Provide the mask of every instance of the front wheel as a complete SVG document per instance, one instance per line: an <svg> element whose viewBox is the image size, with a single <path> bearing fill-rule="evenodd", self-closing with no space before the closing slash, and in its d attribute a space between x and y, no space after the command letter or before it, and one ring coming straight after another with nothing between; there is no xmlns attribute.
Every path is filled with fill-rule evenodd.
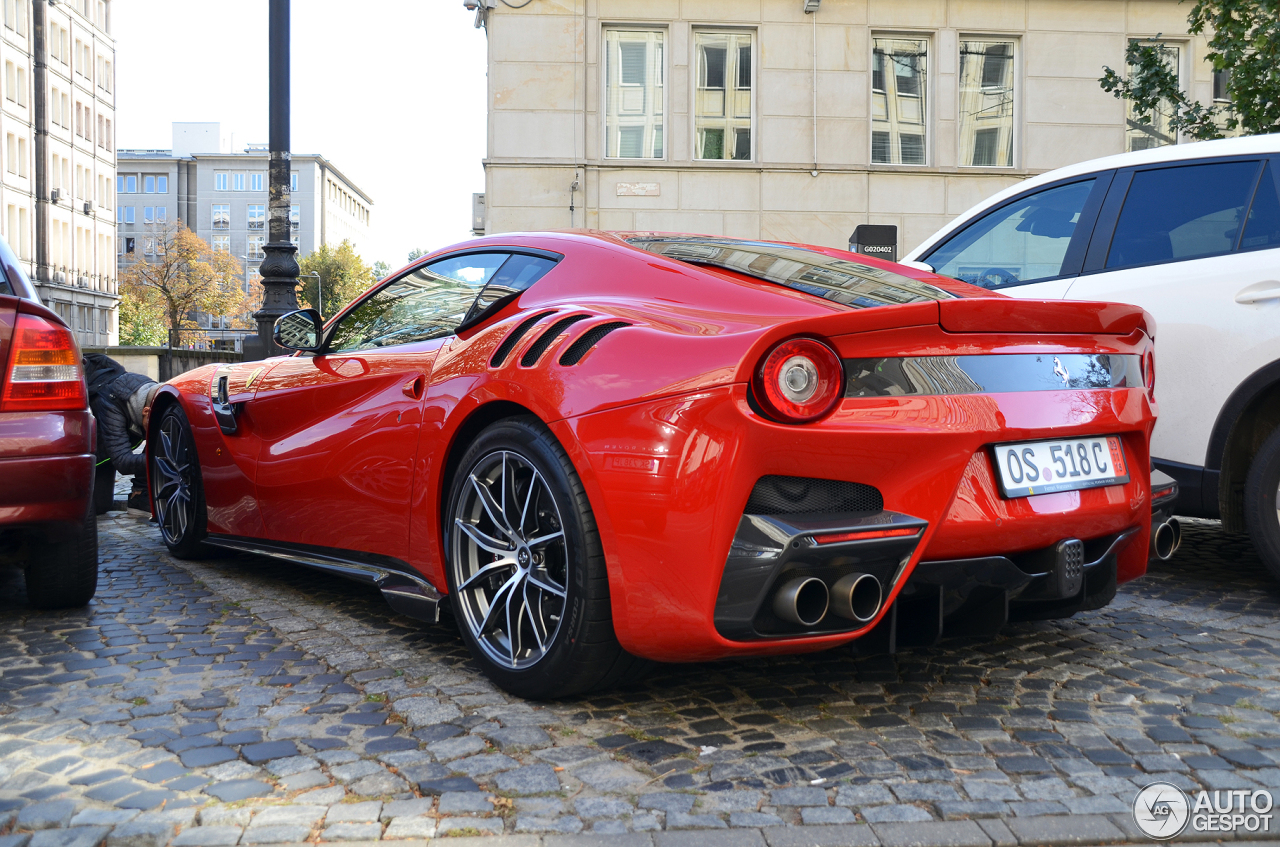
<svg viewBox="0 0 1280 847"><path fill-rule="evenodd" d="M164 542L172 554L179 558L195 558L204 552L202 541L205 536L207 517L199 464L189 424L181 407L175 404L166 409L161 419L155 441L148 450L151 464L156 519Z"/></svg>
<svg viewBox="0 0 1280 847"><path fill-rule="evenodd" d="M1246 526L1260 558L1274 577L1280 581L1280 429L1276 429L1266 440L1254 458L1246 479L1244 498Z"/></svg>
<svg viewBox="0 0 1280 847"><path fill-rule="evenodd" d="M617 642L612 625L608 581L602 547L588 500L571 462L552 434L535 418L515 418L496 423L481 433L464 455L452 484L446 527L449 591L462 637L486 674L505 690L522 697L540 699L568 696L611 686L640 669L642 662L626 653Z"/></svg>

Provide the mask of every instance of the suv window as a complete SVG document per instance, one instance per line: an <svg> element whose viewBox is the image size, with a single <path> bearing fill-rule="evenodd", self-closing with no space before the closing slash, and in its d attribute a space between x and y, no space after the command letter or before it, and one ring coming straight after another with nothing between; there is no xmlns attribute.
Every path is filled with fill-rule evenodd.
<svg viewBox="0 0 1280 847"><path fill-rule="evenodd" d="M452 335L467 318L476 319L478 302L488 294L490 282L500 291L489 298L489 305L504 296L524 290L554 266L554 262L546 259L502 252L491 252L448 257L419 268L376 291L341 319L330 339L327 352L341 353L413 343Z"/></svg>
<svg viewBox="0 0 1280 847"><path fill-rule="evenodd" d="M931 252L925 259L938 273L989 289L1022 284L1054 278L1061 274L1063 262L1082 211L1095 183L1095 178L1046 189L1016 200L989 213Z"/></svg>
<svg viewBox="0 0 1280 847"><path fill-rule="evenodd" d="M1273 167L1273 163L1268 163L1265 169L1249 212L1240 246L1240 250L1250 250L1280 247L1280 169Z"/></svg>
<svg viewBox="0 0 1280 847"><path fill-rule="evenodd" d="M1235 247L1258 171L1258 162L1227 162L1144 170L1134 174L1119 217L1106 262L1106 269L1128 267L1209 256L1231 252Z"/></svg>

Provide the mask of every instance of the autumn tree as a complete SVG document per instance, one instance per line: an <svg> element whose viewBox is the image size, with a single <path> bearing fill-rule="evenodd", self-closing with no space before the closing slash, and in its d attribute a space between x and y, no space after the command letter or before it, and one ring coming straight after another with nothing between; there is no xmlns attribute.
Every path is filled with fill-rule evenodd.
<svg viewBox="0 0 1280 847"><path fill-rule="evenodd" d="M349 240L344 239L337 247L324 245L300 261L300 278L299 301L310 307L319 309L322 304L327 314L334 314L376 281L372 268L364 263ZM318 276L306 276L313 273Z"/></svg>
<svg viewBox="0 0 1280 847"><path fill-rule="evenodd" d="M1190 9L1188 33L1195 34L1209 33L1206 57L1216 72L1227 72L1224 98L1205 106L1179 87L1177 68L1158 38L1130 41L1125 57L1131 72L1126 78L1107 66L1099 82L1104 90L1132 103L1136 124L1149 127L1155 114L1167 118L1169 131L1175 135L1180 132L1196 140L1221 138L1238 130L1245 135L1280 132L1280 0L1200 0Z"/></svg>
<svg viewBox="0 0 1280 847"><path fill-rule="evenodd" d="M380 280L391 274L392 269L388 263L379 259L372 265L372 271L375 279Z"/></svg>
<svg viewBox="0 0 1280 847"><path fill-rule="evenodd" d="M173 223L161 221L147 226L144 236L137 241L143 249L133 255L135 260L119 276L122 299L122 313L142 322L133 332L141 333L148 322L160 318L170 349L181 348L183 334L201 332L193 319L200 313L218 315L231 314L240 304L245 296L241 285L242 271L239 261L227 253L213 250L208 244L179 221Z"/></svg>

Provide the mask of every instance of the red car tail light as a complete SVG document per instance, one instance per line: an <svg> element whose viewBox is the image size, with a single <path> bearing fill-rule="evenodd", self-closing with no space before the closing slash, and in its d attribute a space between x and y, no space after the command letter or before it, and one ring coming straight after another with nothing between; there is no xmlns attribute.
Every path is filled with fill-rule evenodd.
<svg viewBox="0 0 1280 847"><path fill-rule="evenodd" d="M844 382L842 364L837 354L823 342L809 338L796 338L778 344L763 358L753 381L756 399L770 416L785 423L802 423L816 420L828 414L839 401Z"/></svg>
<svg viewBox="0 0 1280 847"><path fill-rule="evenodd" d="M9 371L0 400L0 411L9 412L32 411L68 411L86 409L87 397L78 347L69 329L34 315L20 314L13 332Z"/></svg>
<svg viewBox="0 0 1280 847"><path fill-rule="evenodd" d="M1148 349L1142 359L1143 377L1149 396L1154 398L1155 374L1156 376L1153 350Z"/></svg>

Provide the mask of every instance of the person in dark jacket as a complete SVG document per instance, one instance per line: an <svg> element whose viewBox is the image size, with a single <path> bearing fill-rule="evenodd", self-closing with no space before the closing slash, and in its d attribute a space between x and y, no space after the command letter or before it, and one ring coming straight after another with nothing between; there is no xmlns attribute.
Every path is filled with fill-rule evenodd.
<svg viewBox="0 0 1280 847"><path fill-rule="evenodd" d="M128 506L150 511L146 488L146 456L133 451L146 437L146 415L159 385L145 375L128 372L121 364L103 354L88 354L83 361L91 410L97 422L98 434L98 463L100 468L108 467L134 478ZM109 494L98 492L99 511L105 511L101 504L110 504ZM98 484L107 485L115 478L112 474L99 474Z"/></svg>

